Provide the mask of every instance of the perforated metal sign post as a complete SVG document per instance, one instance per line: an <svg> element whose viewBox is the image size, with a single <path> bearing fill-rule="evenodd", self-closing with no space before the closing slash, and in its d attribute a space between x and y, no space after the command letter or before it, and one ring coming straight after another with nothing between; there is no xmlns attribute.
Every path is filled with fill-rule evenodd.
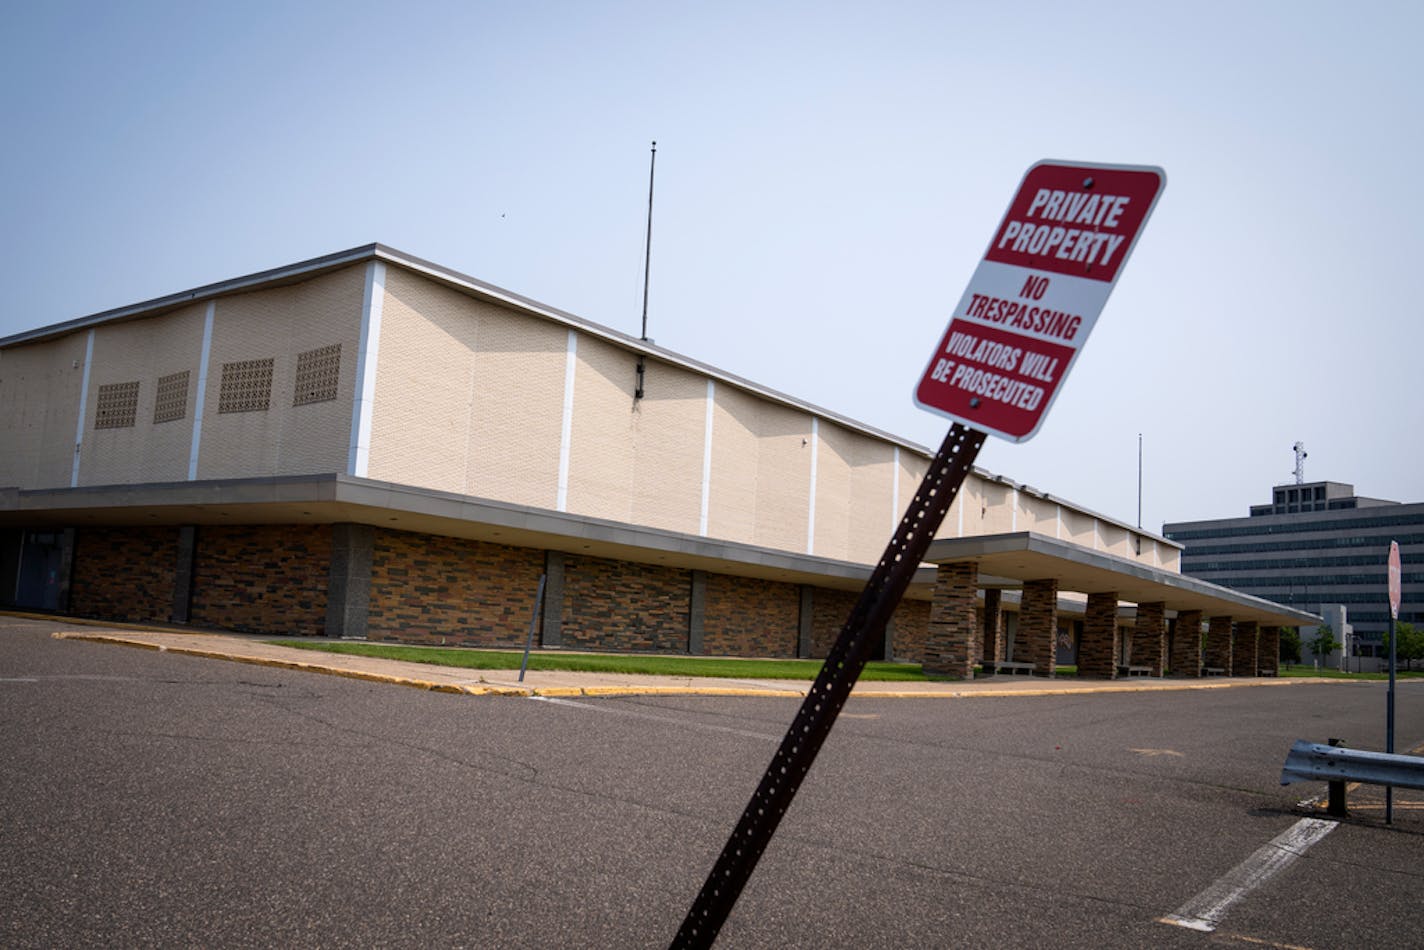
<svg viewBox="0 0 1424 950"><path fill-rule="evenodd" d="M1017 442L1030 437L1037 428L1107 296L1166 179L1160 169L1041 162L1030 169L916 391L916 403L955 420L908 509L847 620L800 709L672 942L672 948L711 946L814 761L869 656L914 575L989 432Z"/></svg>
<svg viewBox="0 0 1424 950"><path fill-rule="evenodd" d="M958 304L949 325L916 387L914 398L919 406L1016 443L1035 435L1101 311L1166 181L1161 168L1041 161L1029 169Z"/></svg>
<svg viewBox="0 0 1424 950"><path fill-rule="evenodd" d="M768 768L670 946L677 948L711 946L831 729L840 710L917 568L984 442L985 434L955 423L950 430L891 541L858 600Z"/></svg>

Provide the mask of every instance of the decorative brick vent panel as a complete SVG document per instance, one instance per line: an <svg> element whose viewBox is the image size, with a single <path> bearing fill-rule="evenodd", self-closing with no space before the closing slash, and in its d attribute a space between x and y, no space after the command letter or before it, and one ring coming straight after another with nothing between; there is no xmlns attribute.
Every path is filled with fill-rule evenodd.
<svg viewBox="0 0 1424 950"><path fill-rule="evenodd" d="M184 371L160 377L157 383L156 398L153 421L156 424L183 419L186 415L186 410L189 379L189 371Z"/></svg>
<svg viewBox="0 0 1424 950"><path fill-rule="evenodd" d="M341 343L298 354L293 406L336 400L340 375Z"/></svg>
<svg viewBox="0 0 1424 950"><path fill-rule="evenodd" d="M222 369L218 413L264 412L269 409L274 367L274 358L261 359L224 363Z"/></svg>
<svg viewBox="0 0 1424 950"><path fill-rule="evenodd" d="M98 390L95 429L129 428L135 425L140 382L136 381L113 384L101 385Z"/></svg>

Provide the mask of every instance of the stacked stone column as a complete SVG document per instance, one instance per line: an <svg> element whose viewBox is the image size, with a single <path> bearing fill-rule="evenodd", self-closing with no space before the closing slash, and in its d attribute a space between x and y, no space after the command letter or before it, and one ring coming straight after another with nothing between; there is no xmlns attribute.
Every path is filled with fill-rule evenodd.
<svg viewBox="0 0 1424 950"><path fill-rule="evenodd" d="M1212 616L1209 621L1203 660L1204 667L1220 668L1229 674L1233 670L1232 655L1232 618L1228 616Z"/></svg>
<svg viewBox="0 0 1424 950"><path fill-rule="evenodd" d="M1167 643L1166 608L1163 602L1138 603L1136 610L1136 618L1131 644L1130 663L1135 666L1151 666L1151 675L1157 677L1163 676L1166 662Z"/></svg>
<svg viewBox="0 0 1424 950"><path fill-rule="evenodd" d="M1079 676L1112 679L1116 678L1118 671L1117 658L1120 647L1120 637L1117 625L1118 596L1115 591L1088 594L1083 632L1079 646L1077 667Z"/></svg>
<svg viewBox="0 0 1424 950"><path fill-rule="evenodd" d="M1015 660L1034 664L1034 674L1053 677L1056 649L1058 584L1056 579L1025 580L1022 592L1018 629L1015 642Z"/></svg>
<svg viewBox="0 0 1424 950"><path fill-rule="evenodd" d="M1279 671L1280 641L1280 626L1263 626L1259 631L1257 664L1259 672L1269 675L1277 675Z"/></svg>
<svg viewBox="0 0 1424 950"><path fill-rule="evenodd" d="M1202 611L1180 611L1176 619L1175 634L1173 640L1170 667L1174 676L1201 677L1202 655L1201 633Z"/></svg>
<svg viewBox="0 0 1424 950"><path fill-rule="evenodd" d="M922 664L923 671L928 675L956 679L968 679L972 674L972 660L973 644L976 637L976 605L977 565L972 562L957 562L938 565Z"/></svg>
<svg viewBox="0 0 1424 950"><path fill-rule="evenodd" d="M1257 664L1258 654L1258 624L1254 621L1237 622L1232 655L1231 675L1253 677L1258 675L1259 668Z"/></svg>

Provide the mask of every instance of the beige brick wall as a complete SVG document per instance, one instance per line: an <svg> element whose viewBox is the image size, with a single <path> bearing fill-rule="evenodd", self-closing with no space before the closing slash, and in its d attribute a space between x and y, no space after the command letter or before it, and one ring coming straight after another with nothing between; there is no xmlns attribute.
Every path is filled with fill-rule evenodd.
<svg viewBox="0 0 1424 950"><path fill-rule="evenodd" d="M980 490L981 508L977 519L971 517L975 512L966 512L966 534L990 534L1007 533L1022 529L1016 526L1014 515L1015 498L1016 492L1008 486L995 482L984 481Z"/></svg>
<svg viewBox="0 0 1424 950"><path fill-rule="evenodd" d="M698 532L701 509L701 492L706 423L707 385L705 377L677 367L649 360L645 372L645 394L632 415L635 472L633 480L633 521L657 528L693 534Z"/></svg>
<svg viewBox="0 0 1424 950"><path fill-rule="evenodd" d="M708 535L785 550L805 552L810 492L811 417L805 413L768 402L730 387L718 386L715 418Z"/></svg>
<svg viewBox="0 0 1424 950"><path fill-rule="evenodd" d="M79 484L92 485L179 481L187 478L202 343L205 305L199 303L162 316L96 327ZM134 427L95 429L98 394L102 386L139 381L137 412ZM184 417L159 423L153 422L158 378L185 371L189 372Z"/></svg>
<svg viewBox="0 0 1424 950"><path fill-rule="evenodd" d="M637 357L629 351L586 335L580 335L571 433L567 511L692 534L699 529L706 416L706 379L701 375L651 359L645 361L644 397L634 402Z"/></svg>
<svg viewBox="0 0 1424 950"><path fill-rule="evenodd" d="M1100 522L1099 533L1100 550L1119 557L1134 558L1138 555L1132 542L1130 532L1126 529L1107 522Z"/></svg>
<svg viewBox="0 0 1424 950"><path fill-rule="evenodd" d="M66 487L70 485L87 333L79 332L51 342L23 345L0 350L0 458L0 485L31 489Z"/></svg>
<svg viewBox="0 0 1424 950"><path fill-rule="evenodd" d="M365 273L363 264L296 284L222 298L216 301L197 476L201 479L346 471L348 456ZM219 413L219 401L223 363L270 358L274 359L271 399L267 412ZM297 354L335 344L342 346L338 394L336 400L293 406Z"/></svg>
<svg viewBox="0 0 1424 950"><path fill-rule="evenodd" d="M851 465L848 502L841 514L847 525L846 547L842 555L820 551L818 516L818 553L871 564L878 560L911 498L915 483L902 487L898 508L894 504L894 447L888 443L824 422L820 425L822 434L835 433L835 439L827 438L828 446L840 442L846 447L841 450Z"/></svg>
<svg viewBox="0 0 1424 950"><path fill-rule="evenodd" d="M469 431L465 491L470 494L550 509L556 507L567 339L567 328L534 320L492 305L480 305L463 298L478 311L480 342L474 357L473 401Z"/></svg>
<svg viewBox="0 0 1424 950"><path fill-rule="evenodd" d="M1163 569L1181 573L1181 550L1167 545L1158 543L1156 548L1158 563Z"/></svg>
<svg viewBox="0 0 1424 950"><path fill-rule="evenodd" d="M480 323L465 299L396 266L386 266L368 468L369 478L458 493L465 490L469 423L473 410L474 354Z"/></svg>
<svg viewBox="0 0 1424 950"><path fill-rule="evenodd" d="M852 475L850 522L850 540L846 559L870 563L877 561L898 525L898 521L909 501L906 491L914 488L903 489L897 506L894 495L894 446L866 436L855 435L854 440L857 463Z"/></svg>
<svg viewBox="0 0 1424 950"><path fill-rule="evenodd" d="M582 333L578 339L568 471L567 510L572 513L621 521L633 521L634 466L635 454L633 417L636 356L631 353ZM663 491L695 493L701 481L691 483L672 477L663 482Z"/></svg>
<svg viewBox="0 0 1424 950"><path fill-rule="evenodd" d="M1091 549L1096 548L1095 517L1066 508L1062 511L1062 539Z"/></svg>
<svg viewBox="0 0 1424 950"><path fill-rule="evenodd" d="M744 543L754 543L756 539L758 440L755 424L758 406L756 398L725 385L717 385L715 395L712 458L709 477L708 534L713 537Z"/></svg>
<svg viewBox="0 0 1424 950"><path fill-rule="evenodd" d="M1058 505L1054 502L1019 491L1018 496L1019 511L1018 522L1018 530L1036 532L1054 538L1057 531Z"/></svg>
<svg viewBox="0 0 1424 950"><path fill-rule="evenodd" d="M449 289L419 275L392 265L386 271L368 477L552 509L556 499L567 330L561 326L524 316Z"/></svg>
<svg viewBox="0 0 1424 950"><path fill-rule="evenodd" d="M856 461L856 447L850 432L825 420L820 420L817 427L817 469L815 487L816 514L812 554L843 560L848 558L851 539L853 477Z"/></svg>

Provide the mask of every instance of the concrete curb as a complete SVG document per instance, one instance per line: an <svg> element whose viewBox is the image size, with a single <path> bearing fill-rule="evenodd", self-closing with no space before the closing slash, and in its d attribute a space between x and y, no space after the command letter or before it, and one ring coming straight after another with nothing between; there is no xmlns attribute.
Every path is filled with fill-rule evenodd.
<svg viewBox="0 0 1424 950"><path fill-rule="evenodd" d="M51 633L53 638L139 648L188 656L327 675L443 693L474 696L568 698L602 698L636 696L686 696L803 699L811 685L775 687L717 685L715 680L703 685L560 685L540 687L480 682L452 682L348 668L329 663L249 655L223 650L155 643L135 636L62 630ZM1258 679L1233 682L1158 681L1152 684L1126 683L1080 684L1010 689L986 687L965 689L946 683L941 686L914 690L868 686L855 689L850 698L879 699L956 699L1030 697L1270 687L1323 683L1351 683L1356 681L1314 677ZM168 632L132 625L128 628L152 634Z"/></svg>

